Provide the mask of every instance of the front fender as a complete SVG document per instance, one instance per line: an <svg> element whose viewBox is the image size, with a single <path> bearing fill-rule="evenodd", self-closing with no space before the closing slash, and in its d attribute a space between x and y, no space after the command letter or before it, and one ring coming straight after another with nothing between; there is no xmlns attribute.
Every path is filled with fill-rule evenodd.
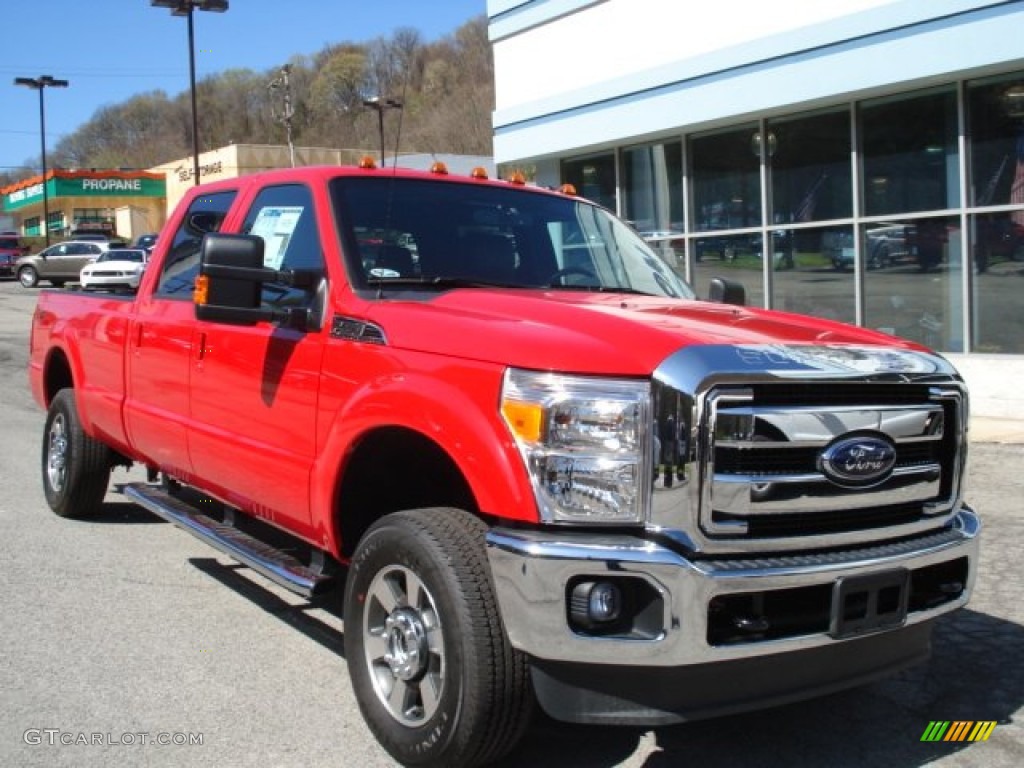
<svg viewBox="0 0 1024 768"><path fill-rule="evenodd" d="M503 369L495 365L461 360L440 365L434 359L397 362L358 383L347 397L333 388L325 376L320 406L335 402L337 407L322 433L311 484L313 523L328 549L335 550L331 521L336 490L349 458L363 436L383 427L405 428L423 435L447 454L462 473L481 511L505 520L537 522L538 514L527 473L512 437L500 415L498 406Z"/></svg>

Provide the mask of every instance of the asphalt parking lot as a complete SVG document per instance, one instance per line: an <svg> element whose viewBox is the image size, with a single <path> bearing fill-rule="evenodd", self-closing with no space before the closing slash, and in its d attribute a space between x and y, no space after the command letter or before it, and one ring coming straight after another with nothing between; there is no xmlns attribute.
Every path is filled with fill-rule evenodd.
<svg viewBox="0 0 1024 768"><path fill-rule="evenodd" d="M26 388L27 335L36 291L0 280L0 446L0 766L386 766L394 764L376 744L360 718L345 672L342 618L328 605L308 606L111 492L104 513L91 521L62 521L47 510L39 482L39 456L43 417ZM980 578L970 607L938 622L931 661L879 682L817 700L711 721L655 730L569 727L538 717L519 752L503 765L539 767L700 766L974 766L1009 768L1024 764L1024 577L1019 561L1024 535L1024 445L975 442L969 456L968 497L984 518ZM984 742L921 742L931 721L995 721L991 736ZM133 476L118 469L114 485Z"/></svg>

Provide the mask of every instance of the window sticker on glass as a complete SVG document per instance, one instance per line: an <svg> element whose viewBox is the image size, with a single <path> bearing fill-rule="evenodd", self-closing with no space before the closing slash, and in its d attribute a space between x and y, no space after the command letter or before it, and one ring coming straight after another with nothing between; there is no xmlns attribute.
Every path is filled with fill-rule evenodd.
<svg viewBox="0 0 1024 768"><path fill-rule="evenodd" d="M251 228L250 234L261 236L265 242L264 261L264 266L276 270L281 268L292 235L304 210L303 206L262 207Z"/></svg>

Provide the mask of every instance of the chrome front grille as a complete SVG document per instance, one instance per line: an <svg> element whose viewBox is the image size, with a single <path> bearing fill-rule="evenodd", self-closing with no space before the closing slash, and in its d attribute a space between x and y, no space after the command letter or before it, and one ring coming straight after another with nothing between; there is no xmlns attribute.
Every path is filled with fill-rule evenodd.
<svg viewBox="0 0 1024 768"><path fill-rule="evenodd" d="M654 486L650 527L692 551L714 553L823 549L896 539L943 527L959 507L966 446L967 395L961 379L944 359L923 352L865 347L774 345L739 347L718 346L687 348L670 357L655 373ZM678 428L678 441L670 436Z"/></svg>
<svg viewBox="0 0 1024 768"><path fill-rule="evenodd" d="M868 383L852 390L847 384L843 401L815 395L830 385L817 382L813 387L779 384L788 400L796 390L803 390L802 405L779 404L768 387L716 388L707 397L708 460L703 471L707 479L701 505L701 527L710 536L804 536L909 524L950 511L952 483L942 481L954 474L956 453L947 437L947 411L951 411L950 423L956 425L956 398L947 397L941 389L917 387L920 399L914 403L901 396L894 405ZM894 453L891 470L875 482L859 487L842 486L823 469L822 455L830 445L845 437L858 435L892 442Z"/></svg>

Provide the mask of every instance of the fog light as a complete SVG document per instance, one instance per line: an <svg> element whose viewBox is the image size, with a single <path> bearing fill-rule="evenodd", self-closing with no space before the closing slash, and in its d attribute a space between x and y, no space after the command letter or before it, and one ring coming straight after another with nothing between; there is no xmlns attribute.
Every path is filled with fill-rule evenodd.
<svg viewBox="0 0 1024 768"><path fill-rule="evenodd" d="M622 608L622 596L620 588L612 582L588 582L580 582L573 588L570 603L570 615L574 623L585 628L592 628L598 625L616 621L620 617Z"/></svg>

